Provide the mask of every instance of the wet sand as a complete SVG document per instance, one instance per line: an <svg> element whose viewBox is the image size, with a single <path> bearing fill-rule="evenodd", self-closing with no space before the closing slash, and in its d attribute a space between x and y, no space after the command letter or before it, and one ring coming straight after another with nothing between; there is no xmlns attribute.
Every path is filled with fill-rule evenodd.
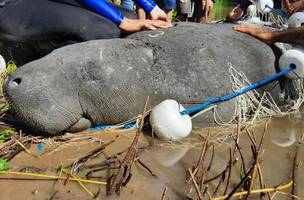
<svg viewBox="0 0 304 200"><path fill-rule="evenodd" d="M123 188L120 195L106 196L106 186L88 183L84 185L95 194L100 190L97 199L161 199L165 187L167 186L166 199L184 199L188 196L195 196L195 191L192 183L186 184L187 176L187 169L195 166L199 158L204 139L209 131L211 136L211 140L215 147L214 156L210 170L206 173L206 179L213 177L225 169L229 161L229 148L233 147L234 141L230 136L223 141L216 138L226 134L236 129L212 128L203 129L196 127L190 137L175 143L160 141L154 138L154 144L148 147L144 152L139 154L140 160L152 170L158 177L153 176L136 161L132 169L132 176L127 186ZM254 131L257 142L262 135L266 122L270 122L262 146L264 150L261 165L264 181L267 188L291 181L294 153L300 136L304 131L303 119L301 115L266 120L248 128L250 131ZM19 154L9 162L14 172L26 167L23 171L43 174L56 175L55 169L62 165L69 165L76 159L100 145L100 141L83 141L63 144L54 151L48 152L54 145L44 145L42 152L38 152L37 145L32 145L30 151L40 158L36 158L24 152ZM64 180L55 181L27 180L14 180L0 179L0 198L13 200L20 199L92 199L76 182L68 181L64 186ZM86 166L103 161L108 157L128 148L132 142L135 131L115 131L93 132L88 131L80 134L98 138L102 141L107 142L118 137L114 143L106 147L105 152L86 162ZM252 159L252 154L250 146L251 142L246 133L242 132L240 136L240 146L247 165ZM240 155L236 154L237 160L235 165L232 169L228 193L240 182ZM299 166L297 179L299 197L304 199L304 164ZM212 197L221 196L225 188L223 183L216 195L213 192L220 179L217 180L210 182L208 191ZM91 174L100 178L94 180L106 180L112 170L104 170ZM149 135L142 135L138 146L148 146L152 139ZM203 165L206 169L209 165L213 149L209 146ZM299 151L298 159L304 162L304 146ZM282 194L276 194L274 199L290 199L290 197ZM79 172L78 177L85 178L88 169ZM18 177L11 175L0 175L0 178L9 177ZM253 189L259 189L258 180ZM250 199L258 199L258 194ZM289 188L283 191L289 193Z"/></svg>

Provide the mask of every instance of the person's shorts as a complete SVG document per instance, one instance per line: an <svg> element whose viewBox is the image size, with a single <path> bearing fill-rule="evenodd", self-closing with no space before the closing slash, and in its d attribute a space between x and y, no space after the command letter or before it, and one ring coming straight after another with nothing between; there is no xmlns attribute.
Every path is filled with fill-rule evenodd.
<svg viewBox="0 0 304 200"><path fill-rule="evenodd" d="M129 10L132 11L134 10L134 1L132 0L121 0L120 2L120 6Z"/></svg>
<svg viewBox="0 0 304 200"><path fill-rule="evenodd" d="M237 2L238 8L239 6L242 10L246 11L248 7L252 4L250 1L246 0L238 0Z"/></svg>
<svg viewBox="0 0 304 200"><path fill-rule="evenodd" d="M187 14L189 17L192 13L192 1L190 0L177 0L177 5L178 13L183 14Z"/></svg>
<svg viewBox="0 0 304 200"><path fill-rule="evenodd" d="M176 0L154 0L154 1L161 9L166 10L171 10L176 8Z"/></svg>

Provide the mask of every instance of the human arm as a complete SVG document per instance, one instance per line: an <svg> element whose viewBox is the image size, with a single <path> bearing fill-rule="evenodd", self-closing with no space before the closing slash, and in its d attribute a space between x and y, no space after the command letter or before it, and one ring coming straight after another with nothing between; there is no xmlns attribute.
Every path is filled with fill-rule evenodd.
<svg viewBox="0 0 304 200"><path fill-rule="evenodd" d="M105 17L110 20L116 24L123 30L127 32L133 32L138 31L144 29L149 29L153 30L157 28L167 28L171 26L172 25L168 23L164 23L158 20L134 20L126 18L120 11L118 11L115 7L105 0L84 0L84 3L94 10L97 13ZM155 9L155 7L152 8L153 5L151 5L148 3L146 4L151 6L146 8L148 9L147 10L151 9ZM147 1L145 0L140 0L143 1Z"/></svg>
<svg viewBox="0 0 304 200"><path fill-rule="evenodd" d="M135 32L146 29L152 30L156 30L158 28L168 28L172 26L171 23L166 22L161 20L148 20L132 19L124 18L124 19L120 25L119 26L120 28L126 32L133 33L131 32Z"/></svg>
<svg viewBox="0 0 304 200"><path fill-rule="evenodd" d="M290 29L282 31L276 31L272 32L272 42L280 42L287 43L296 44L304 46L304 27L297 27L299 28Z"/></svg>
<svg viewBox="0 0 304 200"><path fill-rule="evenodd" d="M167 20L167 16L165 12L158 7L153 0L134 0L135 3L147 13L150 17L150 19L155 20L162 20L166 21Z"/></svg>
<svg viewBox="0 0 304 200"><path fill-rule="evenodd" d="M105 0L83 0L83 2L97 13L105 17L113 22L119 26L124 19L125 18L123 14L119 11L111 4Z"/></svg>
<svg viewBox="0 0 304 200"><path fill-rule="evenodd" d="M304 46L304 27L295 28L282 31L273 31L259 27L258 27L251 25L236 25L235 27L234 25L234 30L241 32L246 33L268 44L271 44L277 42L296 44Z"/></svg>

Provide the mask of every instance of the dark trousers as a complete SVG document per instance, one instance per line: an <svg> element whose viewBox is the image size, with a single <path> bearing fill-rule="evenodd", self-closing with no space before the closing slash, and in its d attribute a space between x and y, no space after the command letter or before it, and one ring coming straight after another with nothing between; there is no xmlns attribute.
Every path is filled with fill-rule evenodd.
<svg viewBox="0 0 304 200"><path fill-rule="evenodd" d="M59 47L74 43L97 39L103 39L118 38L123 35L117 25L86 7L81 2L81 0L14 0L0 7L0 40L3 44L0 44L0 52L7 59L12 59L18 62L19 65L41 57L49 53L53 50ZM135 13L122 8L116 7L127 17L132 18L136 18Z"/></svg>

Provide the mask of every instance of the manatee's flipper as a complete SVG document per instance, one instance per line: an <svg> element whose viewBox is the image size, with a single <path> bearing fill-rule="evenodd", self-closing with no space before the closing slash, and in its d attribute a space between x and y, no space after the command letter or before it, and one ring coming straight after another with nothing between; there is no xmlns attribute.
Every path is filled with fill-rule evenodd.
<svg viewBox="0 0 304 200"><path fill-rule="evenodd" d="M91 127L92 125L92 123L90 122L91 121L85 118L81 118L80 120L69 128L68 127L67 132L79 132L87 129Z"/></svg>
<svg viewBox="0 0 304 200"><path fill-rule="evenodd" d="M130 110L129 108L134 106L141 108L143 107L144 99L146 98L144 91L136 90L134 86L132 89L138 94L136 97L129 92L131 87L126 84L120 85L119 80L111 85L111 83L107 83L103 81L89 81L83 84L80 90L79 100L85 116L93 122L93 125L98 125L98 124L106 122L105 124L117 124L128 120L138 116L141 113L136 110ZM103 88L103 90L98 90L99 86ZM137 98L141 99L143 101L137 101ZM119 90L115 90L114 88L119 88ZM108 91L113 91L111 93Z"/></svg>

